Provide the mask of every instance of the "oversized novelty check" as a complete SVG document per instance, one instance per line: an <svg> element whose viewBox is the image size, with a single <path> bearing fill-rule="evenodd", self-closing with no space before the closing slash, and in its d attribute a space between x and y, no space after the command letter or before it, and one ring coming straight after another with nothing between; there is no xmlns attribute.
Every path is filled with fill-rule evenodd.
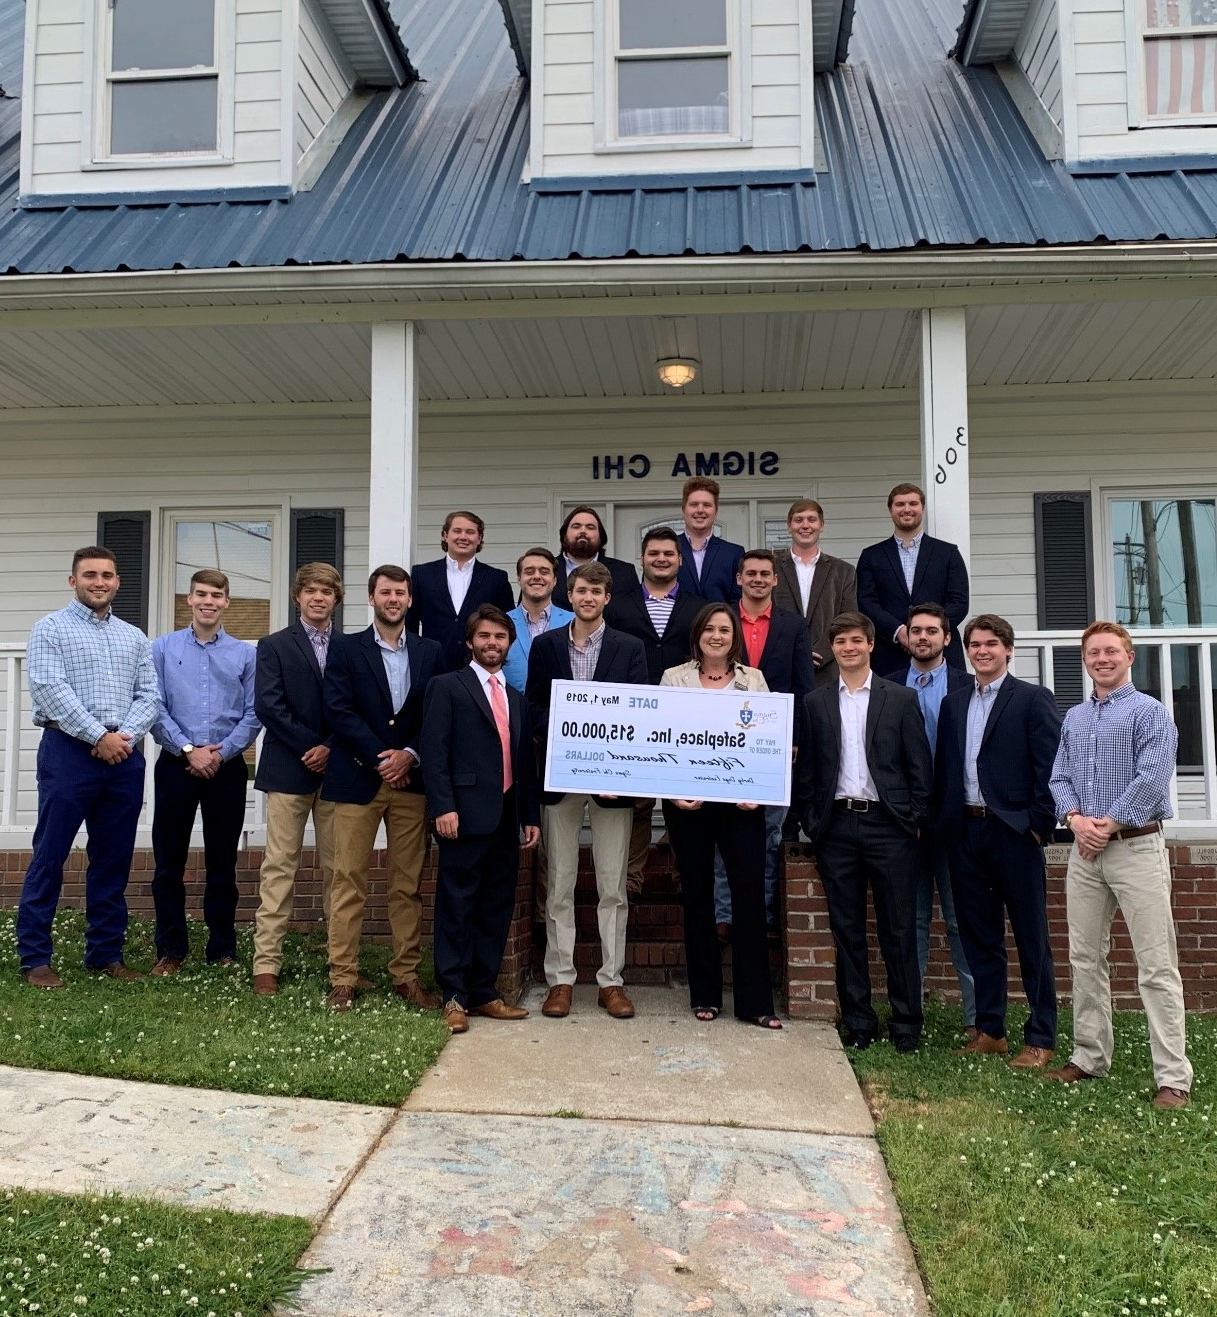
<svg viewBox="0 0 1217 1317"><path fill-rule="evenodd" d="M790 804L792 730L795 699L792 695L555 680L552 687L544 788L553 791L783 805Z"/></svg>

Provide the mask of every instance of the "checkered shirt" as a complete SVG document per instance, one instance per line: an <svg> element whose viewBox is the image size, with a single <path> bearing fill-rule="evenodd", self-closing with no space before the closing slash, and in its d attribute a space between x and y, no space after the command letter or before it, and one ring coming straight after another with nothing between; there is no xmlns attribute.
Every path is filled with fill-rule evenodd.
<svg viewBox="0 0 1217 1317"><path fill-rule="evenodd" d="M601 622L600 626L589 638L583 648L579 648L574 641L573 624L568 630L568 643L572 672L572 679L578 681L590 681L594 679L594 675L606 629L605 623Z"/></svg>

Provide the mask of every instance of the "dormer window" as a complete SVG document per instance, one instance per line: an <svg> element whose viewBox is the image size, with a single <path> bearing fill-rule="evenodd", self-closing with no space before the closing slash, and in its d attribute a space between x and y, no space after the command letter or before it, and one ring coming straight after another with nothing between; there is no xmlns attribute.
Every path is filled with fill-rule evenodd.
<svg viewBox="0 0 1217 1317"><path fill-rule="evenodd" d="M1144 49L1144 108L1147 121L1217 122L1217 0L1137 0L1142 10L1141 37Z"/></svg>
<svg viewBox="0 0 1217 1317"><path fill-rule="evenodd" d="M218 14L224 0L105 0L104 46L106 58L99 155L103 159L167 156L215 156L220 154L220 84Z"/></svg>
<svg viewBox="0 0 1217 1317"><path fill-rule="evenodd" d="M733 133L733 63L738 56L731 38L738 29L733 0L615 0L614 88L616 100L615 123L618 140L670 138L725 138Z"/></svg>

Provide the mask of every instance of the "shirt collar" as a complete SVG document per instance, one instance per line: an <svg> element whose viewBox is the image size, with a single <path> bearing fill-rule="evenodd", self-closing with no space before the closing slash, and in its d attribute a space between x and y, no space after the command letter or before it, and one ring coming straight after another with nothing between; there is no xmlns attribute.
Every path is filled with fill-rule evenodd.
<svg viewBox="0 0 1217 1317"><path fill-rule="evenodd" d="M381 649L391 653L404 651L406 645L406 634L404 630L399 637L395 648L391 646L383 637L373 623L373 636L376 643Z"/></svg>
<svg viewBox="0 0 1217 1317"><path fill-rule="evenodd" d="M975 691L978 695L982 695L996 694L1009 673L1007 671L999 678L988 684L982 692L979 681L976 682L974 687Z"/></svg>
<svg viewBox="0 0 1217 1317"><path fill-rule="evenodd" d="M497 673L492 674L480 664L471 659L468 665L471 670L475 672L484 688L488 686L491 677L496 675L501 685L504 684L501 668Z"/></svg>
<svg viewBox="0 0 1217 1317"><path fill-rule="evenodd" d="M112 608L108 608L104 616L98 617L94 610L89 607L78 599L74 598L68 605L66 611L83 620L92 620L96 625L108 621L113 614Z"/></svg>
<svg viewBox="0 0 1217 1317"><path fill-rule="evenodd" d="M869 694L871 690L871 685L874 674L873 669L867 672L869 673L859 690L864 690ZM850 693L843 677L839 679L838 688L840 692ZM855 696L858 692L852 692Z"/></svg>
<svg viewBox="0 0 1217 1317"><path fill-rule="evenodd" d="M218 628L216 632L210 640L206 642L200 641L193 630L193 625L191 624L184 629L190 640L201 648L205 647L212 644L219 644L221 640L226 638L226 633L222 625Z"/></svg>
<svg viewBox="0 0 1217 1317"><path fill-rule="evenodd" d="M642 590L645 598L661 601L667 599L675 599L679 590L679 585L675 580L669 592L665 595L655 595L650 592L644 580L642 583Z"/></svg>
<svg viewBox="0 0 1217 1317"><path fill-rule="evenodd" d="M1090 698L1093 704L1101 704L1125 698L1137 689L1130 679L1105 696L1099 696L1096 691L1092 689Z"/></svg>
<svg viewBox="0 0 1217 1317"><path fill-rule="evenodd" d="M894 534L893 537L897 544L898 549L904 549L907 551L912 551L918 549L925 533L923 529L917 533L908 544L907 549L903 540L898 534Z"/></svg>
<svg viewBox="0 0 1217 1317"><path fill-rule="evenodd" d="M932 681L936 681L945 676L947 671L947 665L944 656L935 667L925 672L910 663L909 672L914 678L924 675L928 675Z"/></svg>
<svg viewBox="0 0 1217 1317"><path fill-rule="evenodd" d="M447 572L452 573L457 573L464 574L472 571L477 561L477 556L475 555L469 559L467 563L463 566L457 563L449 553L446 556Z"/></svg>
<svg viewBox="0 0 1217 1317"><path fill-rule="evenodd" d="M754 624L757 622L770 620L772 615L773 603L771 598L770 603L766 606L765 610L754 618L745 613L742 600L739 604L741 620L746 623Z"/></svg>
<svg viewBox="0 0 1217 1317"><path fill-rule="evenodd" d="M301 619L301 624L309 638L320 637L324 638L328 641L332 634L333 626L332 622L328 623L325 628L319 629L306 622Z"/></svg>
<svg viewBox="0 0 1217 1317"><path fill-rule="evenodd" d="M582 646L577 645L574 635L573 627L568 630L568 636L569 642L577 648L587 649L587 646L601 639L606 628L606 624L603 618L599 625L596 629L587 639Z"/></svg>
<svg viewBox="0 0 1217 1317"><path fill-rule="evenodd" d="M799 565L807 567L811 567L817 564L822 551L817 543L817 545L814 552L810 559L805 561L796 548L792 545L790 551L792 559Z"/></svg>

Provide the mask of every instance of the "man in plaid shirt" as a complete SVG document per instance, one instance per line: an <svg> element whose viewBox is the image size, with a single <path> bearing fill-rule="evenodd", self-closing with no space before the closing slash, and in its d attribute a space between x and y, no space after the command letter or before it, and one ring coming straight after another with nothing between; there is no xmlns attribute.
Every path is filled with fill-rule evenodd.
<svg viewBox="0 0 1217 1317"><path fill-rule="evenodd" d="M32 860L25 876L16 927L21 975L39 989L57 989L64 983L51 967L51 929L62 885L63 866L82 823L88 833L86 968L123 980L144 978L126 966L122 957L127 924L125 894L143 797L144 759L139 745L159 714L159 700L150 644L144 633L114 616L110 605L120 585L114 553L98 545L77 549L68 581L76 596L68 606L39 620L30 633L27 664L34 723L43 729L37 760L39 808Z"/></svg>

